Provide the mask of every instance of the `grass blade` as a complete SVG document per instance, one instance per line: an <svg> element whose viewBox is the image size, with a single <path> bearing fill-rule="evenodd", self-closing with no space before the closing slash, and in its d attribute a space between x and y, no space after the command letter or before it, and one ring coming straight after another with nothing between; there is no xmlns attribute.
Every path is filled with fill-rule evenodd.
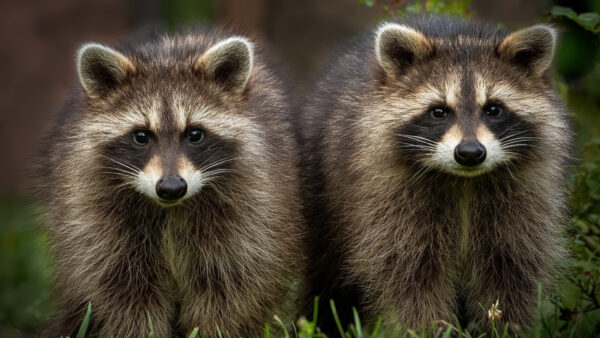
<svg viewBox="0 0 600 338"><path fill-rule="evenodd" d="M195 338L197 336L198 332L199 329L197 327L195 328L194 329L188 337L189 338Z"/></svg>
<svg viewBox="0 0 600 338"><path fill-rule="evenodd" d="M82 323L80 327L76 336L76 338L84 338L88 327L91 314L91 312L92 306L90 301L88 304L87 310Z"/></svg>
<svg viewBox="0 0 600 338"><path fill-rule="evenodd" d="M377 337L378 334L382 323L382 318L383 317L379 316L377 321L370 336L372 338L373 338Z"/></svg>
<svg viewBox="0 0 600 338"><path fill-rule="evenodd" d="M284 335L285 338L290 338L288 331L281 319L276 315L274 315L274 318L276 321L281 327L283 329Z"/></svg>
<svg viewBox="0 0 600 338"><path fill-rule="evenodd" d="M313 321L312 321L315 325L316 326L318 316L318 312L319 298L317 295L314 299L313 308Z"/></svg>
<svg viewBox="0 0 600 338"><path fill-rule="evenodd" d="M359 316L357 311L355 307L352 308L353 312L354 320L357 333L357 338L363 338L363 333L361 325Z"/></svg>
<svg viewBox="0 0 600 338"><path fill-rule="evenodd" d="M332 314L337 327L341 337L347 337L343 328L336 309L333 299L330 300L330 305L332 310Z"/></svg>
<svg viewBox="0 0 600 338"><path fill-rule="evenodd" d="M449 338L451 337L452 329L453 331L453 326L451 325L449 325L447 329L445 331L442 336L442 338Z"/></svg>
<svg viewBox="0 0 600 338"><path fill-rule="evenodd" d="M149 311L145 311L147 312L148 323L150 330L149 338L155 337L154 336L154 331L153 324Z"/></svg>
<svg viewBox="0 0 600 338"><path fill-rule="evenodd" d="M266 324L265 325L264 338L270 338L270 328L268 323Z"/></svg>

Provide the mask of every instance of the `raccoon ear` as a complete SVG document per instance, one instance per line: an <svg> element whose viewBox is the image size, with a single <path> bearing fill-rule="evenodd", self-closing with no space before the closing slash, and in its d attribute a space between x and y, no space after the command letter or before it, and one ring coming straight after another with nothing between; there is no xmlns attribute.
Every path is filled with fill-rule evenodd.
<svg viewBox="0 0 600 338"><path fill-rule="evenodd" d="M499 45L497 49L498 54L504 59L525 69L532 71L535 75L540 76L549 68L552 62L556 46L557 36L557 30L551 26L540 24L513 33L507 36Z"/></svg>
<svg viewBox="0 0 600 338"><path fill-rule="evenodd" d="M378 62L388 76L394 76L402 73L411 65L415 62L423 59L430 55L433 51L433 46L423 34L407 26L394 23L387 23L377 30L375 42L375 51Z"/></svg>
<svg viewBox="0 0 600 338"><path fill-rule="evenodd" d="M251 73L253 64L253 45L248 39L241 37L231 37L216 44L207 51L199 58L194 65L194 70L205 73L209 78L224 85L227 89L238 92L242 92L244 90Z"/></svg>
<svg viewBox="0 0 600 338"><path fill-rule="evenodd" d="M92 43L82 45L77 54L77 70L81 84L87 94L91 97L100 97L104 95L109 91L113 89L129 75L135 73L136 69L132 62L122 54L112 49L100 44Z"/></svg>

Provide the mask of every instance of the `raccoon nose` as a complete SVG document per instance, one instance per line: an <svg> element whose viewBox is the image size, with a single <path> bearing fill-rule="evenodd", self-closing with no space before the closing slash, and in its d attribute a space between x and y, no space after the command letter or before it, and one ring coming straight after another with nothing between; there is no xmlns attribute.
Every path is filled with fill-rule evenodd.
<svg viewBox="0 0 600 338"><path fill-rule="evenodd" d="M461 142L455 149L454 153L454 157L457 162L462 165L469 166L475 166L481 164L485 160L486 156L486 150L484 146L479 142L475 141L476 142Z"/></svg>
<svg viewBox="0 0 600 338"><path fill-rule="evenodd" d="M156 192L158 196L162 199L171 201L176 200L182 197L186 194L187 189L187 185L184 179L179 176L162 176L158 181L156 185Z"/></svg>

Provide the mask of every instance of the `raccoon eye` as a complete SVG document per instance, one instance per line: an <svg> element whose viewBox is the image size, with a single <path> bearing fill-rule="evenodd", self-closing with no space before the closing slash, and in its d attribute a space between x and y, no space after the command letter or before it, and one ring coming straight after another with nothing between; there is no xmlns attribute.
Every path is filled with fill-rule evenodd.
<svg viewBox="0 0 600 338"><path fill-rule="evenodd" d="M149 140L149 133L145 131L140 130L133 132L133 139L136 144L140 145L144 145L148 144Z"/></svg>
<svg viewBox="0 0 600 338"><path fill-rule="evenodd" d="M485 112L487 116L493 117L497 117L502 115L504 113L504 109L502 106L495 104L491 104L484 107L484 112Z"/></svg>
<svg viewBox="0 0 600 338"><path fill-rule="evenodd" d="M188 135L190 143L199 143L203 140L204 136L204 134L201 130L197 129L194 129L190 131Z"/></svg>
<svg viewBox="0 0 600 338"><path fill-rule="evenodd" d="M430 113L431 117L435 119L443 119L447 117L448 113L448 109L446 108L441 107L431 108Z"/></svg>

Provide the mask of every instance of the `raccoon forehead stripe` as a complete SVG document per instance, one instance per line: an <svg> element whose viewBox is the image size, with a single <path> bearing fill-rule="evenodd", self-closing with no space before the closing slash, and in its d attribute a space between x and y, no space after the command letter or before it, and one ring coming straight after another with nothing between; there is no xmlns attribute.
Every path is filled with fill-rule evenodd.
<svg viewBox="0 0 600 338"><path fill-rule="evenodd" d="M444 80L445 101L448 106L456 108L459 103L459 98L461 87L461 77L458 72L453 72L448 74L448 75Z"/></svg>
<svg viewBox="0 0 600 338"><path fill-rule="evenodd" d="M160 100L153 100L150 104L148 108L145 112L149 126L150 130L156 131L160 129L161 125L161 109L162 105Z"/></svg>
<svg viewBox="0 0 600 338"><path fill-rule="evenodd" d="M477 73L474 77L475 96L477 104L480 106L482 106L486 104L488 97L488 92L486 84L484 79L482 75Z"/></svg>

